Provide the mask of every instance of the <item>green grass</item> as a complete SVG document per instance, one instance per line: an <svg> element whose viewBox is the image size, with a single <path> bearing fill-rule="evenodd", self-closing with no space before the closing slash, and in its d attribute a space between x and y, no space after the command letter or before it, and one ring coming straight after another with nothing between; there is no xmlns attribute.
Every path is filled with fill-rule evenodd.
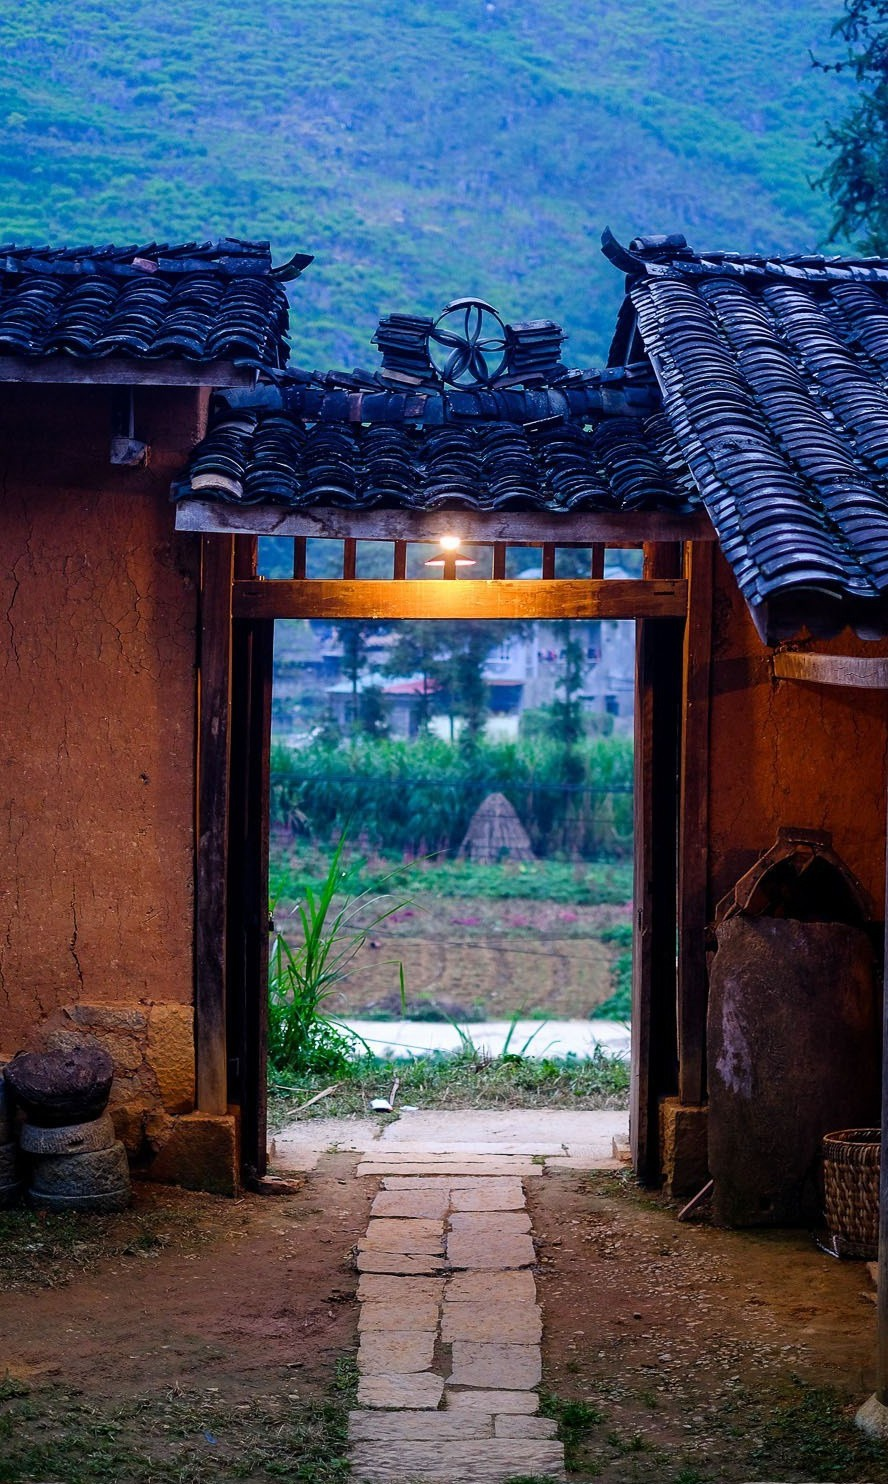
<svg viewBox="0 0 888 1484"><path fill-rule="evenodd" d="M633 865L623 862L574 862L547 859L525 863L506 862L490 866L438 857L402 862L393 857L366 856L355 860L348 875L353 892L385 890L400 896L421 897L426 894L470 899L505 900L528 898L565 905L623 904L631 900L633 884ZM327 873L330 851L301 841L298 847L286 850L274 845L270 873L270 894L273 901L296 902ZM606 941L622 942L610 927Z"/></svg>
<svg viewBox="0 0 888 1484"><path fill-rule="evenodd" d="M409 1061L357 1060L341 1075L336 1092L306 1110L302 1117L332 1117L367 1113L372 1099L388 1096L395 1076L399 1077L398 1103L440 1109L518 1107L568 1107L574 1109L623 1108L628 1101L629 1065L620 1057L611 1057L599 1050L589 1059L524 1058L508 1056L488 1060L472 1049L459 1054L430 1056ZM268 1117L276 1128L286 1123L296 1108L336 1079L313 1073L286 1081L271 1079Z"/></svg>
<svg viewBox="0 0 888 1484"><path fill-rule="evenodd" d="M302 1402L289 1393L271 1391L251 1398L249 1405L233 1405L208 1390L183 1390L176 1385L119 1402L93 1400L55 1388L9 1396L0 1393L0 1484L28 1484L39 1479L66 1484L205 1484L242 1479L255 1482L285 1480L290 1484L336 1484L347 1479L347 1413L353 1391L351 1369L346 1365L326 1398Z"/></svg>

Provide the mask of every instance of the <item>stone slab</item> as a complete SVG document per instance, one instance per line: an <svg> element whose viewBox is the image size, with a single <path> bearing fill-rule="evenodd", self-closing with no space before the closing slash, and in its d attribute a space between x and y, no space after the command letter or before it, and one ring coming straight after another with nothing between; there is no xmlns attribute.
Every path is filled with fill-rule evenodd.
<svg viewBox="0 0 888 1484"><path fill-rule="evenodd" d="M542 1328L539 1306L532 1304L507 1304L490 1299L481 1303L466 1303L452 1302L445 1305L441 1323L441 1338L446 1344L459 1340L473 1340L488 1343L506 1342L523 1345L537 1345L541 1342Z"/></svg>
<svg viewBox="0 0 888 1484"><path fill-rule="evenodd" d="M499 1236L528 1233L531 1228L531 1220L527 1211L492 1211L475 1210L471 1211L454 1211L449 1219L452 1232L471 1234Z"/></svg>
<svg viewBox="0 0 888 1484"><path fill-rule="evenodd" d="M439 1256L444 1254L443 1221L420 1218L399 1220L382 1218L372 1218L369 1223L366 1232L359 1242L359 1251L371 1250Z"/></svg>
<svg viewBox="0 0 888 1484"><path fill-rule="evenodd" d="M381 1302L364 1302L361 1306L358 1322L359 1331L373 1331L386 1332L402 1330L415 1331L437 1331L440 1307L437 1298L418 1302L395 1301Z"/></svg>
<svg viewBox="0 0 888 1484"><path fill-rule="evenodd" d="M452 1153L465 1144L498 1156L508 1152L526 1154L566 1154L574 1152L574 1145L596 1149L602 1157L611 1157L613 1137L625 1137L628 1119L625 1111L595 1110L535 1109L450 1110L444 1114L437 1110L421 1110L388 1125L377 1142L377 1148L389 1149L419 1147L429 1151Z"/></svg>
<svg viewBox="0 0 888 1484"><path fill-rule="evenodd" d="M423 1276L409 1277L385 1274L365 1273L360 1278L357 1293L359 1303L376 1303L412 1305L440 1301L444 1290L444 1278Z"/></svg>
<svg viewBox="0 0 888 1484"><path fill-rule="evenodd" d="M503 1271L498 1273L463 1271L455 1273L448 1279L444 1291L444 1303L453 1303L514 1305L535 1303L536 1289L533 1274L525 1269Z"/></svg>
<svg viewBox="0 0 888 1484"><path fill-rule="evenodd" d="M403 1411L398 1413L353 1411L349 1415L349 1441L377 1441L392 1444L402 1441L460 1440L490 1437L494 1435L494 1418L481 1411L474 1413L464 1411L454 1414L443 1411ZM546 1420L526 1417L520 1418L513 1417L507 1420L529 1423Z"/></svg>
<svg viewBox="0 0 888 1484"><path fill-rule="evenodd" d="M504 1343L482 1343L457 1339L452 1346L452 1369L448 1384L455 1386L523 1391L532 1390L541 1381L541 1362L539 1346Z"/></svg>
<svg viewBox="0 0 888 1484"><path fill-rule="evenodd" d="M535 1391L512 1391L481 1389L452 1390L448 1382L446 1393L446 1409L452 1411L477 1411L488 1412L494 1415L506 1415L510 1414L531 1415L537 1412L539 1404L539 1397Z"/></svg>
<svg viewBox="0 0 888 1484"><path fill-rule="evenodd" d="M474 1185L454 1188L450 1194L451 1205L454 1211L507 1211L524 1209L525 1197L521 1181L516 1179L491 1179L477 1180Z"/></svg>
<svg viewBox="0 0 888 1484"><path fill-rule="evenodd" d="M522 1180L540 1177L544 1171L542 1165L524 1161L511 1163L501 1159L493 1159L472 1165L466 1160L457 1158L439 1162L433 1166L429 1162L418 1160L405 1161L376 1159L358 1165L357 1174L361 1177L381 1178L392 1175L429 1176L439 1175L462 1176L478 1175L513 1176Z"/></svg>
<svg viewBox="0 0 888 1484"><path fill-rule="evenodd" d="M537 1439L555 1439L557 1435L557 1425L554 1420L542 1417L517 1414L502 1414L494 1418L495 1437Z"/></svg>
<svg viewBox="0 0 888 1484"><path fill-rule="evenodd" d="M393 1274L407 1276L433 1276L448 1268L443 1259L430 1256L391 1253L369 1249L364 1251L359 1247L356 1263L359 1273Z"/></svg>
<svg viewBox="0 0 888 1484"><path fill-rule="evenodd" d="M365 1331L361 1335L357 1358L358 1370L365 1375L384 1375L407 1374L426 1371L432 1366L436 1335L435 1330L414 1332L405 1330Z"/></svg>
<svg viewBox="0 0 888 1484"><path fill-rule="evenodd" d="M413 1175L391 1172L380 1177L383 1188L387 1190L433 1188L447 1188L452 1192L459 1189L470 1190L480 1188L482 1181L520 1182L526 1177L511 1166L502 1171L498 1168L499 1162L491 1160L489 1165L471 1170L469 1174L448 1175L444 1174L431 1174ZM540 1175L542 1166L534 1164L529 1167L535 1176Z"/></svg>
<svg viewBox="0 0 888 1484"><path fill-rule="evenodd" d="M361 1375L358 1386L358 1401L361 1407L383 1409L413 1410L424 1409L437 1410L443 1393L444 1385L442 1378L425 1371L411 1374L383 1374Z"/></svg>
<svg viewBox="0 0 888 1484"><path fill-rule="evenodd" d="M556 1172L560 1169L568 1171L576 1170L586 1172L623 1170L625 1166L623 1161L611 1157L605 1158L600 1158L585 1154L573 1155L567 1156L554 1156L545 1158L545 1170L552 1172Z"/></svg>
<svg viewBox="0 0 888 1484"><path fill-rule="evenodd" d="M380 1191L374 1199L371 1208L371 1215L375 1218L430 1218L443 1220L450 1202L450 1189L445 1185L437 1188L416 1190L408 1188Z"/></svg>
<svg viewBox="0 0 888 1484"><path fill-rule="evenodd" d="M511 1269L529 1266L535 1262L535 1251L530 1236L518 1234L500 1237L488 1232L480 1233L457 1231L449 1234L447 1241L447 1258L453 1268L485 1270Z"/></svg>
<svg viewBox="0 0 888 1484"><path fill-rule="evenodd" d="M473 1484L503 1484L519 1475L547 1475L559 1480L565 1479L563 1450L560 1444L547 1441L494 1439L456 1442L403 1442L393 1449L388 1443L370 1442L356 1444L351 1456L352 1478L356 1484L404 1484L408 1480L422 1480L424 1484L452 1484L456 1481L469 1481Z"/></svg>
<svg viewBox="0 0 888 1484"><path fill-rule="evenodd" d="M331 1150L354 1151L364 1153L374 1146L378 1133L378 1124L373 1119L341 1118L308 1118L293 1123L274 1135L269 1144L269 1156L271 1167L278 1172L305 1172L315 1169L321 1156Z"/></svg>

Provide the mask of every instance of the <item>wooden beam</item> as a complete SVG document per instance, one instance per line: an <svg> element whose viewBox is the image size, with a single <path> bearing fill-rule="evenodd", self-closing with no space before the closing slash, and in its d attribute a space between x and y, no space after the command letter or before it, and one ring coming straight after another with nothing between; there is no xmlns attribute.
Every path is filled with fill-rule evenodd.
<svg viewBox="0 0 888 1484"><path fill-rule="evenodd" d="M682 1103L696 1106L704 1101L707 986L705 935L707 920L710 704L710 672L713 582L712 546L693 542L685 548L685 569L688 582L688 615L684 634L679 834L678 937L678 1010L679 1096Z"/></svg>
<svg viewBox="0 0 888 1484"><path fill-rule="evenodd" d="M505 542L510 545L539 545L545 542L581 546L599 543L637 545L641 542L715 540L715 533L704 511L688 516L643 511L628 513L565 512L561 514L529 511L495 513L457 510L344 510L320 507L297 513L276 505L240 506L222 501L181 500L176 507L176 529L204 533L244 532L261 535L438 542L443 534L457 533L466 542Z"/></svg>
<svg viewBox="0 0 888 1484"><path fill-rule="evenodd" d="M773 655L773 671L776 678L794 680L824 685L879 690L888 689L888 659L875 657L863 657L814 653L807 651L781 651Z"/></svg>
<svg viewBox="0 0 888 1484"><path fill-rule="evenodd" d="M0 357L0 382L33 384L146 385L169 386L251 387L256 383L256 373L252 369L240 367L227 360L204 362L170 359L161 360L113 358L91 360L69 356L52 356L41 359L22 359L14 357Z"/></svg>
<svg viewBox="0 0 888 1484"><path fill-rule="evenodd" d="M511 580L493 581L473 580L443 581L429 580L379 581L310 580L306 581L268 580L237 582L234 592L234 613L237 618L272 619L312 617L325 619L496 618L684 618L688 584L681 578L665 580Z"/></svg>
<svg viewBox="0 0 888 1484"><path fill-rule="evenodd" d="M226 962L228 834L230 763L231 658L231 597L234 568L234 539L205 538L202 544L200 658L198 682L198 782L195 926L195 1007L198 1110L212 1115L225 1114L227 1106Z"/></svg>

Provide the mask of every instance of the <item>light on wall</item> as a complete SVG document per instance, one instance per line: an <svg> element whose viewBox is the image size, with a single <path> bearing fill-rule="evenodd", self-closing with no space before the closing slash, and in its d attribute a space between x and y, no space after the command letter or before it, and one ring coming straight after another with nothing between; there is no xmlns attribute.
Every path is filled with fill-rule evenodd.
<svg viewBox="0 0 888 1484"><path fill-rule="evenodd" d="M438 566L442 567L442 579L455 579L457 567L471 566L476 564L473 558L467 556L461 550L461 538L454 534L445 534L440 537L439 542L442 554L427 558L425 565L433 567Z"/></svg>

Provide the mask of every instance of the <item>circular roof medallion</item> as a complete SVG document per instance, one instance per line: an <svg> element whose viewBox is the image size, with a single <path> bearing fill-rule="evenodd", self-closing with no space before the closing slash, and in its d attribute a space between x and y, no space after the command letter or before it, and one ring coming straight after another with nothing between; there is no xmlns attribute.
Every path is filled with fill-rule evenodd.
<svg viewBox="0 0 888 1484"><path fill-rule="evenodd" d="M494 308L484 301L468 298L450 302L436 321L429 335L429 356L444 382L455 387L483 386L493 381L507 367L505 326Z"/></svg>

